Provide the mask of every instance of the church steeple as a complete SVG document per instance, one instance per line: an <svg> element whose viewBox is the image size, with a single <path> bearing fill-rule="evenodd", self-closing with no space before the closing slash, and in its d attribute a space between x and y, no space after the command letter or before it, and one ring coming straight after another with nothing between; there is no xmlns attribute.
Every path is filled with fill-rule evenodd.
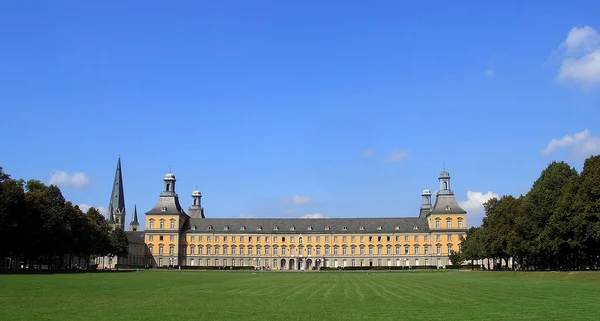
<svg viewBox="0 0 600 321"><path fill-rule="evenodd" d="M139 224L137 214L137 207L138 206L134 205L134 212L132 221L130 223L130 231L137 231L139 227Z"/></svg>
<svg viewBox="0 0 600 321"><path fill-rule="evenodd" d="M124 230L126 216L125 203L122 174L121 161L119 156L113 184L112 192L110 201L109 206L109 224L111 219L113 220L113 224L120 227Z"/></svg>
<svg viewBox="0 0 600 321"><path fill-rule="evenodd" d="M422 204L420 208L420 217L424 217L431 211L432 207L432 203L431 198L432 194L430 190L426 187L422 192L421 197L422 195Z"/></svg>

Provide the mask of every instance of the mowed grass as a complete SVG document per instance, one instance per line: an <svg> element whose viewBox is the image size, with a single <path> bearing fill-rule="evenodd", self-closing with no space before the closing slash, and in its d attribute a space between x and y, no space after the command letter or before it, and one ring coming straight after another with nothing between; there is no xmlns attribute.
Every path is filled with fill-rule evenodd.
<svg viewBox="0 0 600 321"><path fill-rule="evenodd" d="M109 273L30 275L0 275L0 320L263 320L353 320L362 319L385 320L512 320L600 320L600 273L590 272L467 272L447 271L379 272L263 272L256 273L241 271L226 272L174 271L142 271L130 273Z"/></svg>

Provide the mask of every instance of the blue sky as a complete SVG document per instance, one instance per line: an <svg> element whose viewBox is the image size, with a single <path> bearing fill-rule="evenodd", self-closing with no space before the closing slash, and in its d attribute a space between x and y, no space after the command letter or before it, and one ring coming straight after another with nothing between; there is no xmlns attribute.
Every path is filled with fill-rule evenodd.
<svg viewBox="0 0 600 321"><path fill-rule="evenodd" d="M0 99L3 139L0 166L15 177L59 183L68 201L107 208L117 157L122 156L126 203L130 220L135 203L141 213L152 208L162 188L162 177L171 167L178 180L178 193L185 209L191 204L191 191L200 188L207 217L299 217L309 214L333 217L417 216L421 192L426 184L435 191L438 175L444 164L451 175L456 198L469 210L469 224L481 222L481 201L492 195L525 193L551 160L564 160L581 170L584 157L600 153L600 19L600 3L593 1L503 1L493 5L479 1L378 2L316 1L184 1L104 2L100 5L79 1L7 1L0 3Z"/></svg>

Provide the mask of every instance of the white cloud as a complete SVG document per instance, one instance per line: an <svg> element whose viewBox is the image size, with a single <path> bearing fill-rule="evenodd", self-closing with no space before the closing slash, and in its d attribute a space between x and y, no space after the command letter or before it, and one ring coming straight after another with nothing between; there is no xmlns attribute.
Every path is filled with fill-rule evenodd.
<svg viewBox="0 0 600 321"><path fill-rule="evenodd" d="M366 158L373 156L374 152L374 149L372 148L370 148L363 151L363 157L368 157Z"/></svg>
<svg viewBox="0 0 600 321"><path fill-rule="evenodd" d="M468 211L471 210L482 209L484 203L491 199L495 198L499 198L499 195L490 191L486 193L471 191L467 191L467 200L459 203L462 208Z"/></svg>
<svg viewBox="0 0 600 321"><path fill-rule="evenodd" d="M478 226L480 225L485 214L483 204L491 199L495 198L499 198L499 195L490 191L486 193L471 191L467 191L467 200L459 203L460 206L468 212L467 216L468 226Z"/></svg>
<svg viewBox="0 0 600 321"><path fill-rule="evenodd" d="M284 203L288 204L297 205L303 205L312 203L313 201L310 197L306 196L294 195L294 196L288 199L284 200Z"/></svg>
<svg viewBox="0 0 600 321"><path fill-rule="evenodd" d="M557 78L558 81L564 83L574 83L586 88L596 85L600 85L600 34L595 30L587 25L581 28L573 27L570 31L565 40L558 49L558 51L562 58L561 66Z"/></svg>
<svg viewBox="0 0 600 321"><path fill-rule="evenodd" d="M81 188L85 187L89 185L89 180L85 173L81 172L75 172L72 176L63 171L56 171L51 174L49 184L54 185L65 188Z"/></svg>
<svg viewBox="0 0 600 321"><path fill-rule="evenodd" d="M587 157L591 155L600 153L600 137L592 136L590 131L587 129L573 135L566 135L559 139L552 139L541 153L544 155L549 155L559 149L563 149L567 148L571 150L571 155L576 158Z"/></svg>
<svg viewBox="0 0 600 321"><path fill-rule="evenodd" d="M490 69L486 69L484 73L485 75L485 76L489 77L493 77L495 73L494 70Z"/></svg>
<svg viewBox="0 0 600 321"><path fill-rule="evenodd" d="M108 213L107 208L100 206L93 206L86 204L78 204L78 205L82 212L86 213L91 207L93 207L97 209L102 215L107 216Z"/></svg>
<svg viewBox="0 0 600 321"><path fill-rule="evenodd" d="M385 157L384 161L389 163L394 162L398 162L402 160L408 155L408 151L404 150L397 150L399 151L395 151L389 154Z"/></svg>
<svg viewBox="0 0 600 321"><path fill-rule="evenodd" d="M324 216L318 213L311 213L313 214L307 214L300 217L302 218L325 218Z"/></svg>

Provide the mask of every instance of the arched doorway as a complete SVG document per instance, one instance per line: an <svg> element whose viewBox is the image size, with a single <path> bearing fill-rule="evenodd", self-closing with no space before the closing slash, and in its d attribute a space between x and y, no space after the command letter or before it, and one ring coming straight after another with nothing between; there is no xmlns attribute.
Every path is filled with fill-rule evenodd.
<svg viewBox="0 0 600 321"><path fill-rule="evenodd" d="M311 259L307 259L306 262L306 268L307 270L311 270L312 266L313 263Z"/></svg>
<svg viewBox="0 0 600 321"><path fill-rule="evenodd" d="M300 270L304 270L304 264L303 266L304 260L302 259L298 259L297 265L297 269Z"/></svg>
<svg viewBox="0 0 600 321"><path fill-rule="evenodd" d="M321 264L321 260L320 259L316 259L315 263L315 267L317 270L320 269Z"/></svg>
<svg viewBox="0 0 600 321"><path fill-rule="evenodd" d="M295 265L295 261L294 259L290 259L289 262L289 264L288 269L290 270L294 270Z"/></svg>
<svg viewBox="0 0 600 321"><path fill-rule="evenodd" d="M285 259L281 259L280 264L281 262L280 267L280 269L283 269L281 270L285 269L286 265L286 261Z"/></svg>

